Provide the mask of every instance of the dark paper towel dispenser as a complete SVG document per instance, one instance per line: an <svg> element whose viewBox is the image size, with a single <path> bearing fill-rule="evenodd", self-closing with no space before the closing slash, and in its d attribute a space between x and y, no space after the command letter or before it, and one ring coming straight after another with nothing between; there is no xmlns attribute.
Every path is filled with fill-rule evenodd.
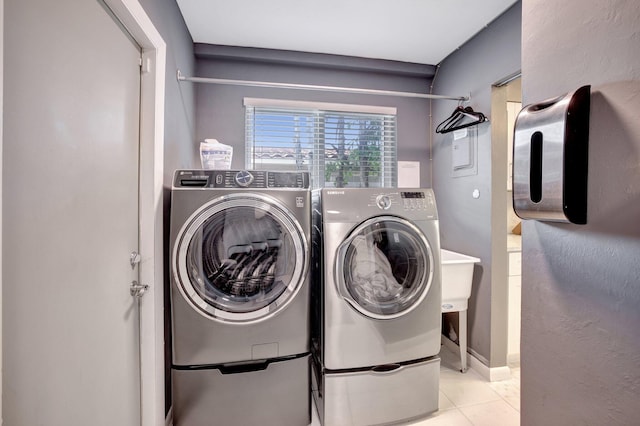
<svg viewBox="0 0 640 426"><path fill-rule="evenodd" d="M590 86L587 85L563 96L524 107L516 118L513 141L513 204L515 212L520 218L581 224L585 224L587 220L587 194L588 148L590 101Z"/></svg>

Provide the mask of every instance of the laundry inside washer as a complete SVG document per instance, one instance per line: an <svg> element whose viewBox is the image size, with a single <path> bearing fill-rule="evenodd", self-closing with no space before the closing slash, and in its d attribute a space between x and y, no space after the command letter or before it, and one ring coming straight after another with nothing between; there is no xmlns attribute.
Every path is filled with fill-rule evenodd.
<svg viewBox="0 0 640 426"><path fill-rule="evenodd" d="M188 252L193 267L191 276L201 284L201 290L209 301L211 297L222 296L238 298L245 302L247 298L254 298L257 304L266 300L259 297L268 293L282 293L292 273L293 265L288 260L291 244L290 238L285 234L275 218L264 212L258 215L255 211L242 207L235 207L206 221L202 228L202 236L192 239Z"/></svg>

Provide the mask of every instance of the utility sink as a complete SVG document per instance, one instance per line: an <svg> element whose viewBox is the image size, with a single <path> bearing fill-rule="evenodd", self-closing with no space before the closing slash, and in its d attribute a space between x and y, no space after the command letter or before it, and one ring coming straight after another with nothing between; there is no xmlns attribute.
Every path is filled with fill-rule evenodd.
<svg viewBox="0 0 640 426"><path fill-rule="evenodd" d="M458 312L459 322L458 338L461 361L461 372L467 372L467 316L468 300L471 293L473 276L474 264L482 261L478 258L444 249L441 249L441 260L442 268L441 272L442 284L442 312Z"/></svg>
<svg viewBox="0 0 640 426"><path fill-rule="evenodd" d="M482 261L478 258L474 257L441 248L441 254L442 270L441 274L442 278L442 311L447 312L467 310L468 305L468 300L471 293L474 264Z"/></svg>

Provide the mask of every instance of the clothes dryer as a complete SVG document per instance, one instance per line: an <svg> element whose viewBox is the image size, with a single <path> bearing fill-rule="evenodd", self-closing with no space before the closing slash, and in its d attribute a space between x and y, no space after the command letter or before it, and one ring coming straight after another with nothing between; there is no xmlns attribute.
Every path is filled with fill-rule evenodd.
<svg viewBox="0 0 640 426"><path fill-rule="evenodd" d="M312 341L314 356L314 392L324 424L372 424L396 422L420 417L437 410L441 316L440 248L439 225L434 195L431 189L336 188L313 191L313 293L314 307Z"/></svg>
<svg viewBox="0 0 640 426"><path fill-rule="evenodd" d="M171 254L171 280L172 366L175 424L210 424L213 415L219 424L240 424L253 421L250 415L259 415L265 424L302 424L309 419L309 404L304 404L304 390L309 388L309 272L310 198L308 173L230 170L177 170L173 178L170 234ZM278 409L268 388L277 382L285 397L291 397L285 409ZM252 405L259 413L251 413L246 409L232 410L233 403ZM243 395L252 395L252 403L245 401ZM204 395L218 396L204 399Z"/></svg>

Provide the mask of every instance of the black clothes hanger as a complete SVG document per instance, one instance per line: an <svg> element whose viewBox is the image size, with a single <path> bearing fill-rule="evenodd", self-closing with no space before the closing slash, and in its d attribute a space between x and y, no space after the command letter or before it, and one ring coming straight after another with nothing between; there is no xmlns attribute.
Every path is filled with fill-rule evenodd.
<svg viewBox="0 0 640 426"><path fill-rule="evenodd" d="M448 133L453 131L482 123L488 121L486 117L483 113L475 111L469 106L466 107L458 106L449 117L440 123L436 128L436 132L441 134Z"/></svg>

